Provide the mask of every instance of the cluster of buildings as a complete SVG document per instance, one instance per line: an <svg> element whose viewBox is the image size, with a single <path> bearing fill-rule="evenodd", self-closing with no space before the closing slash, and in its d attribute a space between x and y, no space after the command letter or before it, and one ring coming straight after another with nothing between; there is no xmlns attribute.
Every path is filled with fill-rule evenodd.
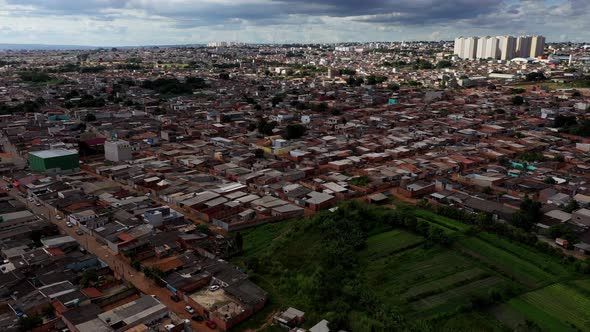
<svg viewBox="0 0 590 332"><path fill-rule="evenodd" d="M521 36L517 37L509 36L498 36L494 37L487 36L483 37L459 37L454 40L454 49L453 53L462 59L489 59L510 60L514 58L535 58L544 54L545 46L545 37L541 36Z"/></svg>
<svg viewBox="0 0 590 332"><path fill-rule="evenodd" d="M590 142L587 137L570 134L557 127L559 117L575 118L580 125L587 116L590 96L585 89L550 89L541 82L523 82L530 73L543 74L547 83L564 85L584 79L586 48L552 44L554 52L576 52L575 70L558 60L534 62L504 61L486 62L453 60L453 53L462 56L465 44L474 57L511 58L542 53L544 37L500 37L487 48L489 39L457 43L397 43L386 45L233 46L210 48L150 48L115 50L4 53L11 64L0 68L0 170L5 188L0 199L0 232L2 303L1 326L8 330L17 326L19 317L41 315L49 303L56 311L55 317L44 317L44 324L64 324L71 331L126 331L138 326L156 330L159 325L203 327L203 323L183 321L197 315L221 330L230 329L262 309L268 300L267 292L250 280L246 272L228 261L241 249L234 237L242 229L291 218L303 218L352 198L383 205L392 197L413 202L423 198L475 212L486 212L509 222L526 196L543 203L543 218L535 227L544 234L557 224L570 224L578 236L573 248L580 256L590 250L590 167ZM41 84L24 81L18 74L31 66L52 76L52 80ZM280 325L304 314L294 309L274 318ZM514 49L488 56L488 51L514 44ZM156 285L144 271L159 271ZM97 280L88 285L89 270L96 270ZM197 88L189 84L197 77L203 80ZM325 320L312 331L325 331ZM70 67L79 62L85 70ZM109 302L108 297L128 299ZM156 81L166 88L153 88ZM186 306L195 312L188 316Z"/></svg>

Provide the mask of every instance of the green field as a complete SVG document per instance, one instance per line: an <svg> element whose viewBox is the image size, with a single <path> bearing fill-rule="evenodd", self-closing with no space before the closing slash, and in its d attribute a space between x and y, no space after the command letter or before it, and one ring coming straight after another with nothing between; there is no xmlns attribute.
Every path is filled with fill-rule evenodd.
<svg viewBox="0 0 590 332"><path fill-rule="evenodd" d="M462 251L474 258L489 266L501 274L514 279L525 286L533 288L542 286L557 280L557 275L546 271L533 262L520 258L508 251L475 237L465 237L458 241Z"/></svg>
<svg viewBox="0 0 590 332"><path fill-rule="evenodd" d="M455 220L442 216L438 215L435 213L427 210L419 209L415 209L413 212L417 217L451 230L458 231L466 231L470 226Z"/></svg>
<svg viewBox="0 0 590 332"><path fill-rule="evenodd" d="M404 325L418 331L498 331L514 329L526 331L529 325L551 331L590 330L590 281L561 264L559 259L538 252L533 248L506 240L487 232L466 232L471 226L422 210L413 210L417 219L428 221L432 229L439 228L452 235L454 242L449 246L441 246L406 229L383 224L391 210L369 208L352 204L352 208L340 208L337 213L323 213L309 220L297 220L265 225L242 232L244 240L244 253L233 261L248 270L254 281L270 293L269 307L240 329L262 323L270 313L284 307L293 306L306 312L306 328L322 319L341 320L344 327L351 331L381 331L388 323L382 320L401 317Z"/></svg>

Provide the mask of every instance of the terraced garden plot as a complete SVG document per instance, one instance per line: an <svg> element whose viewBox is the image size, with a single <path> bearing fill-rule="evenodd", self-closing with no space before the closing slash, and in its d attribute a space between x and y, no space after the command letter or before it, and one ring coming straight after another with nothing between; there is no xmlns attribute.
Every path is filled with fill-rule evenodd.
<svg viewBox="0 0 590 332"><path fill-rule="evenodd" d="M554 275L566 277L572 274L561 264L557 258L542 253L535 249L525 245L507 240L494 234L482 232L476 236L493 246L500 248L528 262L532 263L543 270Z"/></svg>
<svg viewBox="0 0 590 332"><path fill-rule="evenodd" d="M546 312L525 301L520 298L514 298L508 302L509 308L514 310L521 314L529 320L535 323L539 326L548 331L560 331L566 332L575 331L573 328L563 323L562 322ZM503 317L498 317L499 320L507 325L509 325L501 318ZM521 324L525 322L522 320Z"/></svg>
<svg viewBox="0 0 590 332"><path fill-rule="evenodd" d="M494 246L480 239L471 237L472 238L463 238L459 240L459 244L463 247L465 253L480 260L485 263L491 265L503 274L510 276L514 278L521 283L532 288L541 286L549 283L557 279L556 275L545 271L535 264L520 258L509 252Z"/></svg>
<svg viewBox="0 0 590 332"><path fill-rule="evenodd" d="M401 296L402 298L407 299L416 297L427 294L433 295L442 292L459 284L464 283L469 281L473 282L477 280L482 279L490 275L480 268L473 268L453 274L443 278L419 284L411 288Z"/></svg>
<svg viewBox="0 0 590 332"><path fill-rule="evenodd" d="M417 220L425 222L431 225L431 227L435 227L441 229L445 234L450 235L457 232L457 230L452 228L447 227L426 219L425 218L417 217Z"/></svg>
<svg viewBox="0 0 590 332"><path fill-rule="evenodd" d="M585 331L590 330L590 298L575 290L575 289L564 284L557 284L532 292L525 294L521 297L524 301L541 310L567 325L572 324L578 328Z"/></svg>
<svg viewBox="0 0 590 332"><path fill-rule="evenodd" d="M417 209L413 212L417 217L425 219L430 222L435 223L449 229L457 231L463 231L467 230L470 226L459 221L442 216L430 211L421 209Z"/></svg>
<svg viewBox="0 0 590 332"><path fill-rule="evenodd" d="M421 243L425 240L423 237L401 230L393 230L372 236L367 239L367 248L361 254L362 257L369 259L383 258L392 254Z"/></svg>
<svg viewBox="0 0 590 332"><path fill-rule="evenodd" d="M416 301L411 304L412 308L417 311L423 311L437 307L456 299L462 302L466 302L470 295L476 294L482 291L486 291L491 287L499 284L504 280L501 278L496 276L492 276L455 288L451 289L443 293L430 296Z"/></svg>

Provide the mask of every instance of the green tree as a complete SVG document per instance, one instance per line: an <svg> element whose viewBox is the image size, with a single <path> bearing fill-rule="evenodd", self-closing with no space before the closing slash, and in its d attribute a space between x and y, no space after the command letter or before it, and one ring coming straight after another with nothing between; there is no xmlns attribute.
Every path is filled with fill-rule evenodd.
<svg viewBox="0 0 590 332"><path fill-rule="evenodd" d="M264 158L264 150L263 150L259 148L254 151L254 154L257 159L260 159Z"/></svg>
<svg viewBox="0 0 590 332"><path fill-rule="evenodd" d="M41 326L43 322L43 319L39 316L34 315L36 316L31 316L21 317L18 322L19 330L24 332L26 331L30 331L37 327Z"/></svg>
<svg viewBox="0 0 590 332"><path fill-rule="evenodd" d="M306 127L304 125L300 124L289 124L286 128L286 134L285 138L289 140L301 138L304 135L306 131Z"/></svg>
<svg viewBox="0 0 590 332"><path fill-rule="evenodd" d="M512 104L516 106L520 106L523 105L525 100L524 99L522 96L514 96L511 101L512 101Z"/></svg>
<svg viewBox="0 0 590 332"><path fill-rule="evenodd" d="M579 204L576 200L572 199L563 209L563 211L570 213L571 213L581 208Z"/></svg>
<svg viewBox="0 0 590 332"><path fill-rule="evenodd" d="M85 122L92 122L97 120L96 116L94 114L90 113L89 113L87 114L86 114L85 118Z"/></svg>
<svg viewBox="0 0 590 332"><path fill-rule="evenodd" d="M43 308L43 315L48 318L53 318L55 315L55 308L50 304L49 304Z"/></svg>
<svg viewBox="0 0 590 332"><path fill-rule="evenodd" d="M98 280L98 276L95 269L89 269L83 272L80 282L80 285L84 288L86 288L90 286L92 282L97 282Z"/></svg>
<svg viewBox="0 0 590 332"><path fill-rule="evenodd" d="M243 237L241 233L240 232L236 232L238 233L235 236L235 240L236 246L240 252L243 250Z"/></svg>

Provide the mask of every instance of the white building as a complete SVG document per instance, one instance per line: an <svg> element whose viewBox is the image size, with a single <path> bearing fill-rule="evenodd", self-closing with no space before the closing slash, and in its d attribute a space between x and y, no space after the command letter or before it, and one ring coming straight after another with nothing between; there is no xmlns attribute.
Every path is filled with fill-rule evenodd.
<svg viewBox="0 0 590 332"><path fill-rule="evenodd" d="M544 54L545 42L545 37L541 36L533 36L531 42L530 57L536 57Z"/></svg>
<svg viewBox="0 0 590 332"><path fill-rule="evenodd" d="M479 38L477 37L469 37L464 40L463 49L463 59L475 59L477 54L477 48Z"/></svg>
<svg viewBox="0 0 590 332"><path fill-rule="evenodd" d="M463 59L499 59L507 61L517 57L525 58L536 57L544 53L545 39L543 36L521 36L517 38L510 36L502 36L494 37L486 36L484 37L459 37L455 39L454 50L454 54Z"/></svg>
<svg viewBox="0 0 590 332"><path fill-rule="evenodd" d="M515 51L516 47L516 38L512 36L502 36L498 37L499 41L500 57L501 60L509 60L513 58L514 58Z"/></svg>
<svg viewBox="0 0 590 332"><path fill-rule="evenodd" d="M458 57L463 58L463 49L465 37L459 37L455 39L454 48L454 54L460 56Z"/></svg>
<svg viewBox="0 0 590 332"><path fill-rule="evenodd" d="M133 158L132 152L132 148L129 142L122 140L116 140L114 141L108 140L104 143L105 153L105 159L110 161L119 162L123 161L132 160Z"/></svg>
<svg viewBox="0 0 590 332"><path fill-rule="evenodd" d="M488 58L497 59L500 57L499 40L497 37L489 37L486 41L485 54L485 58L487 59Z"/></svg>
<svg viewBox="0 0 590 332"><path fill-rule="evenodd" d="M483 37L479 38L477 46L476 57L478 59L483 59L487 58L487 51L488 41L493 37L485 36L487 37Z"/></svg>

